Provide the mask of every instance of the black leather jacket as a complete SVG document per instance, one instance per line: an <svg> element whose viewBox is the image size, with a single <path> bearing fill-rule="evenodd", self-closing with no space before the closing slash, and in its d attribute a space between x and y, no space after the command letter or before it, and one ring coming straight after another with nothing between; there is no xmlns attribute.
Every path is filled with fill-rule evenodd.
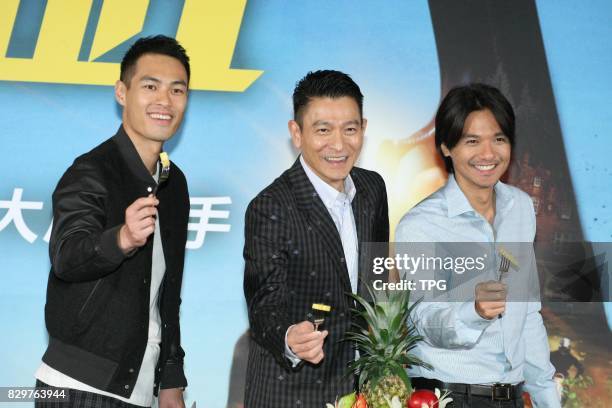
<svg viewBox="0 0 612 408"><path fill-rule="evenodd" d="M55 369L90 386L129 398L138 375L148 338L149 307L153 236L133 254L126 257L118 247L117 233L124 221L125 209L138 198L146 196L156 185L122 126L115 136L78 158L62 177L53 194L53 209L54 221L49 248L52 267L49 276L45 314L46 325L50 336L48 349L42 358L44 362ZM179 306L189 210L189 199L185 177L173 162L168 180L156 192L160 202L158 210L166 268L160 291L159 309L162 322L162 339L160 356L156 373L155 389L187 386L183 370L184 353L180 345Z"/></svg>

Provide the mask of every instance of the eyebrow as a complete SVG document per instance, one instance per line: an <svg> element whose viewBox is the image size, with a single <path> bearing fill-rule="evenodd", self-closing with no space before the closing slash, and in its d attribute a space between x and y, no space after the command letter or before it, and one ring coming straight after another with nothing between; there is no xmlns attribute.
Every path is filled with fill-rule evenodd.
<svg viewBox="0 0 612 408"><path fill-rule="evenodd" d="M461 136L462 138L469 137L476 138L480 138L481 136L482 135L472 134L466 133ZM504 132L498 132L493 135L494 136L502 136L507 137Z"/></svg>
<svg viewBox="0 0 612 408"><path fill-rule="evenodd" d="M314 122L312 126L318 126L322 125L327 126L325 125L330 125L332 124L328 121L322 120L318 120ZM356 120L352 120L348 121L342 123L342 126L351 125L351 124L356 125L361 125L361 123L360 121L355 119Z"/></svg>
<svg viewBox="0 0 612 408"><path fill-rule="evenodd" d="M145 81L149 81L157 83L161 83L162 82L160 79L153 77L149 76L145 76L140 79L141 82ZM183 80L176 80L171 82L172 85L182 85L186 87L187 87L187 83Z"/></svg>

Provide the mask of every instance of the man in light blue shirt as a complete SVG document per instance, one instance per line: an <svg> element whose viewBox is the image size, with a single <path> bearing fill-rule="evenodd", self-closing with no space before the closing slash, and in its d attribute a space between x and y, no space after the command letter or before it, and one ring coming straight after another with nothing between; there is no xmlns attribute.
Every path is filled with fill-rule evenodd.
<svg viewBox="0 0 612 408"><path fill-rule="evenodd" d="M418 366L408 370L415 388L442 388L451 390L454 407L523 407L522 392L527 390L535 407L561 407L553 380L554 368L550 362L547 336L540 312L540 302L531 298L507 302L508 286L497 278L498 251L494 250L486 272L474 281L471 300L448 302L423 302L417 305L412 316L423 339L414 351L416 355L433 366L432 371ZM522 191L499 181L509 166L515 126L513 109L504 96L495 88L478 83L452 89L440 104L435 120L437 149L442 155L449 173L447 184L408 212L402 219L396 230L396 242L485 243L495 248L499 243L532 243L535 236L535 216L531 199ZM520 277L526 288L538 289L535 261L531 255L527 263L527 278Z"/></svg>

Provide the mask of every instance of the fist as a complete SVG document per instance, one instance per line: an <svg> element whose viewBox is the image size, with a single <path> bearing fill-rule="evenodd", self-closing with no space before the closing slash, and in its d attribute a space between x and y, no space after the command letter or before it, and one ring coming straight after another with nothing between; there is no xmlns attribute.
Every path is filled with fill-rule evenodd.
<svg viewBox="0 0 612 408"><path fill-rule="evenodd" d="M287 344L294 354L300 359L316 365L322 361L324 357L323 347L324 341L328 334L327 330L321 331L315 331L313 323L309 321L303 321L290 327L287 334Z"/></svg>
<svg viewBox="0 0 612 408"><path fill-rule="evenodd" d="M118 241L120 249L126 254L137 248L141 247L146 244L147 238L155 231L155 223L157 215L157 206L159 202L152 194L147 197L139 198L128 207L125 212L125 224L120 228Z"/></svg>
<svg viewBox="0 0 612 408"><path fill-rule="evenodd" d="M507 286L503 283L495 281L487 281L478 284L475 289L475 309L478 314L485 319L490 320L500 315L505 311L507 291Z"/></svg>

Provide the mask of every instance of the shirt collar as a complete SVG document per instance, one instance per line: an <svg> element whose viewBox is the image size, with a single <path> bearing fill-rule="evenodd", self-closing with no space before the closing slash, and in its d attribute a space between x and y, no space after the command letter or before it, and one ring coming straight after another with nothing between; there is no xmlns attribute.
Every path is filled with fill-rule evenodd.
<svg viewBox="0 0 612 408"><path fill-rule="evenodd" d="M356 188L350 174L344 179L344 193L339 191L324 181L317 175L314 172L307 164L301 155L300 157L300 162L308 178L312 184L315 190L327 208L332 208L335 202L343 200L346 196L351 203L356 193Z"/></svg>
<svg viewBox="0 0 612 408"><path fill-rule="evenodd" d="M443 193L446 199L448 217L451 218L466 213L471 212L476 213L465 195L458 185L454 176L454 174L450 174L447 182L443 189ZM504 213L512 207L513 203L513 195L509 187L500 181L498 181L494 187L496 195L496 213Z"/></svg>

